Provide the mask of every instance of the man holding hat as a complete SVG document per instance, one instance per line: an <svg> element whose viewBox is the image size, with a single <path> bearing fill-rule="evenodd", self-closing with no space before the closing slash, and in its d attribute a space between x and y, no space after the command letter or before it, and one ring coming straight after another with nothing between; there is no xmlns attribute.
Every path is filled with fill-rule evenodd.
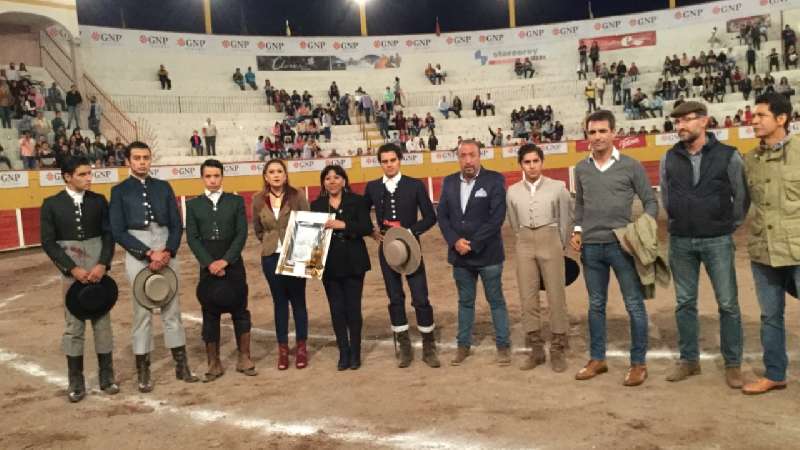
<svg viewBox="0 0 800 450"><path fill-rule="evenodd" d="M232 318L238 351L237 372L252 376L257 374L250 356L250 336L251 324L250 313L247 307L248 288L245 269L241 254L247 238L247 222L244 200L241 196L223 192L222 185L224 168L221 162L215 159L207 159L200 167L200 173L205 188L204 194L186 202L186 223L187 243L200 264L200 271L197 297L201 304L203 317L202 338L206 345L208 368L204 382L210 382L223 375L224 371L220 358L220 315L228 312Z"/></svg>
<svg viewBox="0 0 800 450"><path fill-rule="evenodd" d="M171 186L167 182L148 176L152 160L151 149L143 142L135 141L125 149L125 158L132 175L111 189L110 220L114 240L126 250L125 266L127 275L133 287L133 351L135 355L138 378L138 389L144 393L152 391L153 387L150 377L150 353L153 347L152 324L153 309L159 309L164 331L165 344L170 349L176 365L176 378L188 382L200 381L191 372L188 365L185 344L185 333L180 314L177 274L180 268L175 258L183 231L175 196Z"/></svg>
<svg viewBox="0 0 800 450"><path fill-rule="evenodd" d="M551 179L542 175L544 152L534 144L525 144L518 149L518 161L524 173L524 179L509 187L506 198L508 221L517 238L517 276L522 314L522 322L526 337L526 343L532 349L529 358L521 365L521 370L530 370L545 362L544 340L541 334L540 289L546 289L550 315L550 327L552 335L550 355L552 369L556 372L566 371L565 350L568 346L566 334L569 326L566 306L564 249L568 243L573 221L570 195L563 182ZM539 284L543 279L544 287Z"/></svg>
<svg viewBox="0 0 800 450"><path fill-rule="evenodd" d="M792 113L792 105L786 96L776 93L768 93L756 98L752 124L755 135L760 139L760 145L745 155L744 161L748 187L753 209L748 231L748 248L756 293L761 311L761 340L765 373L755 381L744 385L742 389L744 394L762 394L774 389L783 389L787 386L786 377L788 358L786 348L785 315L787 292L797 298L797 287L800 282L800 140L790 134L789 129Z"/></svg>
<svg viewBox="0 0 800 450"><path fill-rule="evenodd" d="M666 379L675 383L700 373L698 339L699 329L697 305L700 263L704 264L714 290L720 316L720 333L721 351L725 364L725 379L729 387L738 389L742 387L741 365L743 346L743 335L736 280L734 232L744 220L749 203L744 175L743 161L737 149L719 142L714 134L706 131L708 120L706 105L695 101L686 101L671 112L680 140L662 158L660 164L660 187L662 202L668 214L669 248L669 262L674 279L677 304L675 310L681 359Z"/></svg>
<svg viewBox="0 0 800 450"><path fill-rule="evenodd" d="M67 295L65 313L66 326L62 341L62 348L67 357L69 386L68 397L71 402L78 402L84 398L86 391L83 373L83 360L85 321L91 320L94 336L94 346L98 357L100 389L104 392L112 395L120 392L114 378L112 353L113 337L109 311L116 300L117 288L113 280L106 275L111 263L114 251L114 243L109 225L108 204L104 196L90 191L92 178L90 162L84 157L68 158L61 167L62 177L66 185L65 190L44 200L41 210L41 241L43 249L63 275L63 291Z"/></svg>
<svg viewBox="0 0 800 450"><path fill-rule="evenodd" d="M440 367L435 345L433 309L429 301L425 266L421 256L419 237L436 223L435 211L423 183L419 180L401 175L402 150L396 144L383 144L378 151L378 158L384 173L382 178L371 181L367 184L364 196L369 206L374 206L377 225L372 236L380 243L379 258L389 302L389 312L392 328L399 346L399 368L409 367L413 358L408 322L405 309L405 296L401 277L405 274L410 290L418 328L423 338L423 361L430 367Z"/></svg>

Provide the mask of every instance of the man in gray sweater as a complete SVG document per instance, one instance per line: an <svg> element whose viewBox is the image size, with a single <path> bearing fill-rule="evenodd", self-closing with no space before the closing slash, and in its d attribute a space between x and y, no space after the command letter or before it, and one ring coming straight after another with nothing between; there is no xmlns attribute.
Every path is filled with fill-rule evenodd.
<svg viewBox="0 0 800 450"><path fill-rule="evenodd" d="M630 223L634 195L639 197L647 214L657 218L658 205L646 173L640 162L621 153L614 146L615 117L609 110L599 110L589 115L584 123L592 155L576 164L574 172L576 184L575 227L570 243L574 250L580 251L589 300L590 361L576 375L577 380L588 380L608 370L605 360L606 344L606 307L610 269L613 268L621 289L630 324L631 345L630 350L630 367L624 380L624 386L636 386L642 384L648 376L645 363L648 333L648 322L642 285L636 270L633 257L623 250L613 231Z"/></svg>

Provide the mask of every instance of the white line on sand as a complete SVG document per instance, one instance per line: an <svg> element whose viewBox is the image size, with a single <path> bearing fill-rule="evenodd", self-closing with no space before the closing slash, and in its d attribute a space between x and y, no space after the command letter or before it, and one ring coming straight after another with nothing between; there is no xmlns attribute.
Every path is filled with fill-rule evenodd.
<svg viewBox="0 0 800 450"><path fill-rule="evenodd" d="M348 423L344 420L331 417L315 421L299 422L276 421L258 417L248 416L213 409L172 406L166 401L150 395L129 395L117 397L120 401L148 406L158 413L174 415L192 420L201 424L214 423L251 431L270 436L281 435L297 438L315 437L362 445L371 444L406 449L479 449L492 447L487 443L483 444L461 438L449 439L438 431L413 432L381 435L373 434L366 430L363 424ZM24 360L19 354L0 349L0 364L41 380L49 384L61 387L68 383L65 377L51 372L35 363ZM112 401L111 397L105 397L101 394L90 396L89 400ZM363 430L357 431L358 426Z"/></svg>
<svg viewBox="0 0 800 450"><path fill-rule="evenodd" d="M23 297L25 295L23 294L17 294L0 301L0 309L1 309L18 299Z"/></svg>
<svg viewBox="0 0 800 450"><path fill-rule="evenodd" d="M665 349L650 349L647 353L647 358L654 360L677 360L679 355L676 351ZM608 349L606 353L607 358L614 358L627 359L631 356L627 350L615 349ZM393 346L393 340L389 339L376 339L364 338L361 342L368 343L372 343L383 346ZM275 337L275 331L252 327L251 332L257 335ZM201 324L203 319L195 314L183 313L182 317L185 321ZM472 352L486 353L495 351L494 347L490 345L481 345L472 347ZM713 360L722 358L721 354L717 353L700 352L700 360ZM311 340L334 341L336 336L330 335L319 335L311 334L307 337ZM450 342L437 342L437 348L448 350L456 350L457 344ZM759 352L744 353L743 358L750 359L760 360L763 355ZM527 353L529 350L523 347L514 346L512 349L513 353ZM798 352L789 352L789 356L794 357L800 355ZM421 342L414 342L413 345L417 348L421 348ZM232 329L232 325L226 323L223 325ZM294 333L289 333L292 338Z"/></svg>

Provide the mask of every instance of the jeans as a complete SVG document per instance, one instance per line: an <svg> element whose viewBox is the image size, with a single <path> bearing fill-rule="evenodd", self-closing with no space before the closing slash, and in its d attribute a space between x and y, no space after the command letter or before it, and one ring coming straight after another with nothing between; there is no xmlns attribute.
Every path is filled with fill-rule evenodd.
<svg viewBox="0 0 800 450"><path fill-rule="evenodd" d="M449 109L440 109L440 113L444 116L445 119L449 119Z"/></svg>
<svg viewBox="0 0 800 450"><path fill-rule="evenodd" d="M295 320L296 336L296 341L303 341L307 339L308 331L308 315L306 305L306 279L275 274L275 271L279 257L278 252L268 256L262 256L262 269L266 278L273 298L276 333L276 337L279 344L288 344L289 312L290 303Z"/></svg>
<svg viewBox="0 0 800 450"><path fill-rule="evenodd" d="M584 268L584 277L589 297L589 309L588 313L590 340L590 357L594 360L604 360L606 352L606 309L610 269L613 268L618 281L630 322L631 343L630 348L630 364L645 364L648 341L648 319L645 306L642 286L634 264L633 257L624 251L618 242L597 244L583 244L581 258Z"/></svg>
<svg viewBox="0 0 800 450"><path fill-rule="evenodd" d="M698 336L699 330L697 304L700 263L704 265L714 290L720 317L720 333L721 351L726 367L740 367L743 348L743 333L738 298L737 283L735 269L735 246L731 235L708 238L695 238L671 236L669 261L674 281L677 301L675 312L678 332L680 359L684 361L699 361Z"/></svg>
<svg viewBox="0 0 800 450"><path fill-rule="evenodd" d="M0 125L3 128L11 128L11 120L10 116L11 108L9 107L0 107Z"/></svg>
<svg viewBox="0 0 800 450"><path fill-rule="evenodd" d="M754 262L750 262L757 296L761 310L761 326L760 335L763 351L763 361L765 368L765 377L770 380L778 382L785 381L788 358L786 351L786 344L784 318L786 287L787 282L794 281L795 285L800 285L800 266L773 267Z"/></svg>
<svg viewBox="0 0 800 450"><path fill-rule="evenodd" d="M216 154L216 136L207 136L205 137L206 147L206 155L213 156L217 155Z"/></svg>
<svg viewBox="0 0 800 450"><path fill-rule="evenodd" d="M36 169L37 163L36 157L28 156L22 156L23 164L23 168L26 170L31 170Z"/></svg>
<svg viewBox="0 0 800 450"><path fill-rule="evenodd" d="M73 121L74 120L76 128L80 128L80 123L79 119L78 106L67 106L68 114L67 128L71 130Z"/></svg>
<svg viewBox="0 0 800 450"><path fill-rule="evenodd" d="M461 347L470 347L471 343L472 328L474 323L474 313L477 279L479 275L483 284L485 296L490 306L492 319L496 336L496 347L501 348L510 348L509 329L509 319L506 304L502 290L502 275L503 263L476 268L468 267L453 267L453 276L455 280L459 299L457 344Z"/></svg>

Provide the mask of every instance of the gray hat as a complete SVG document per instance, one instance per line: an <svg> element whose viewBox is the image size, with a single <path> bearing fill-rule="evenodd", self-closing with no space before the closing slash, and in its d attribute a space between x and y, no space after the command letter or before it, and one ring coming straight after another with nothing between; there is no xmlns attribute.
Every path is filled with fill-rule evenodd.
<svg viewBox="0 0 800 450"><path fill-rule="evenodd" d="M671 112L670 116L674 118L682 117L691 113L695 113L700 116L706 116L708 112L706 105L700 102L694 101L686 101L682 103Z"/></svg>
<svg viewBox="0 0 800 450"><path fill-rule="evenodd" d="M383 242L383 252L388 265L393 270L401 274L412 274L418 269L421 263L421 249L419 243L410 230L400 227L393 227L386 232Z"/></svg>
<svg viewBox="0 0 800 450"><path fill-rule="evenodd" d="M178 281L177 276L173 270L168 265L157 272L153 272L147 267L143 268L136 276L133 282L133 295L135 300L142 306L148 309L163 308L173 300L177 293Z"/></svg>

